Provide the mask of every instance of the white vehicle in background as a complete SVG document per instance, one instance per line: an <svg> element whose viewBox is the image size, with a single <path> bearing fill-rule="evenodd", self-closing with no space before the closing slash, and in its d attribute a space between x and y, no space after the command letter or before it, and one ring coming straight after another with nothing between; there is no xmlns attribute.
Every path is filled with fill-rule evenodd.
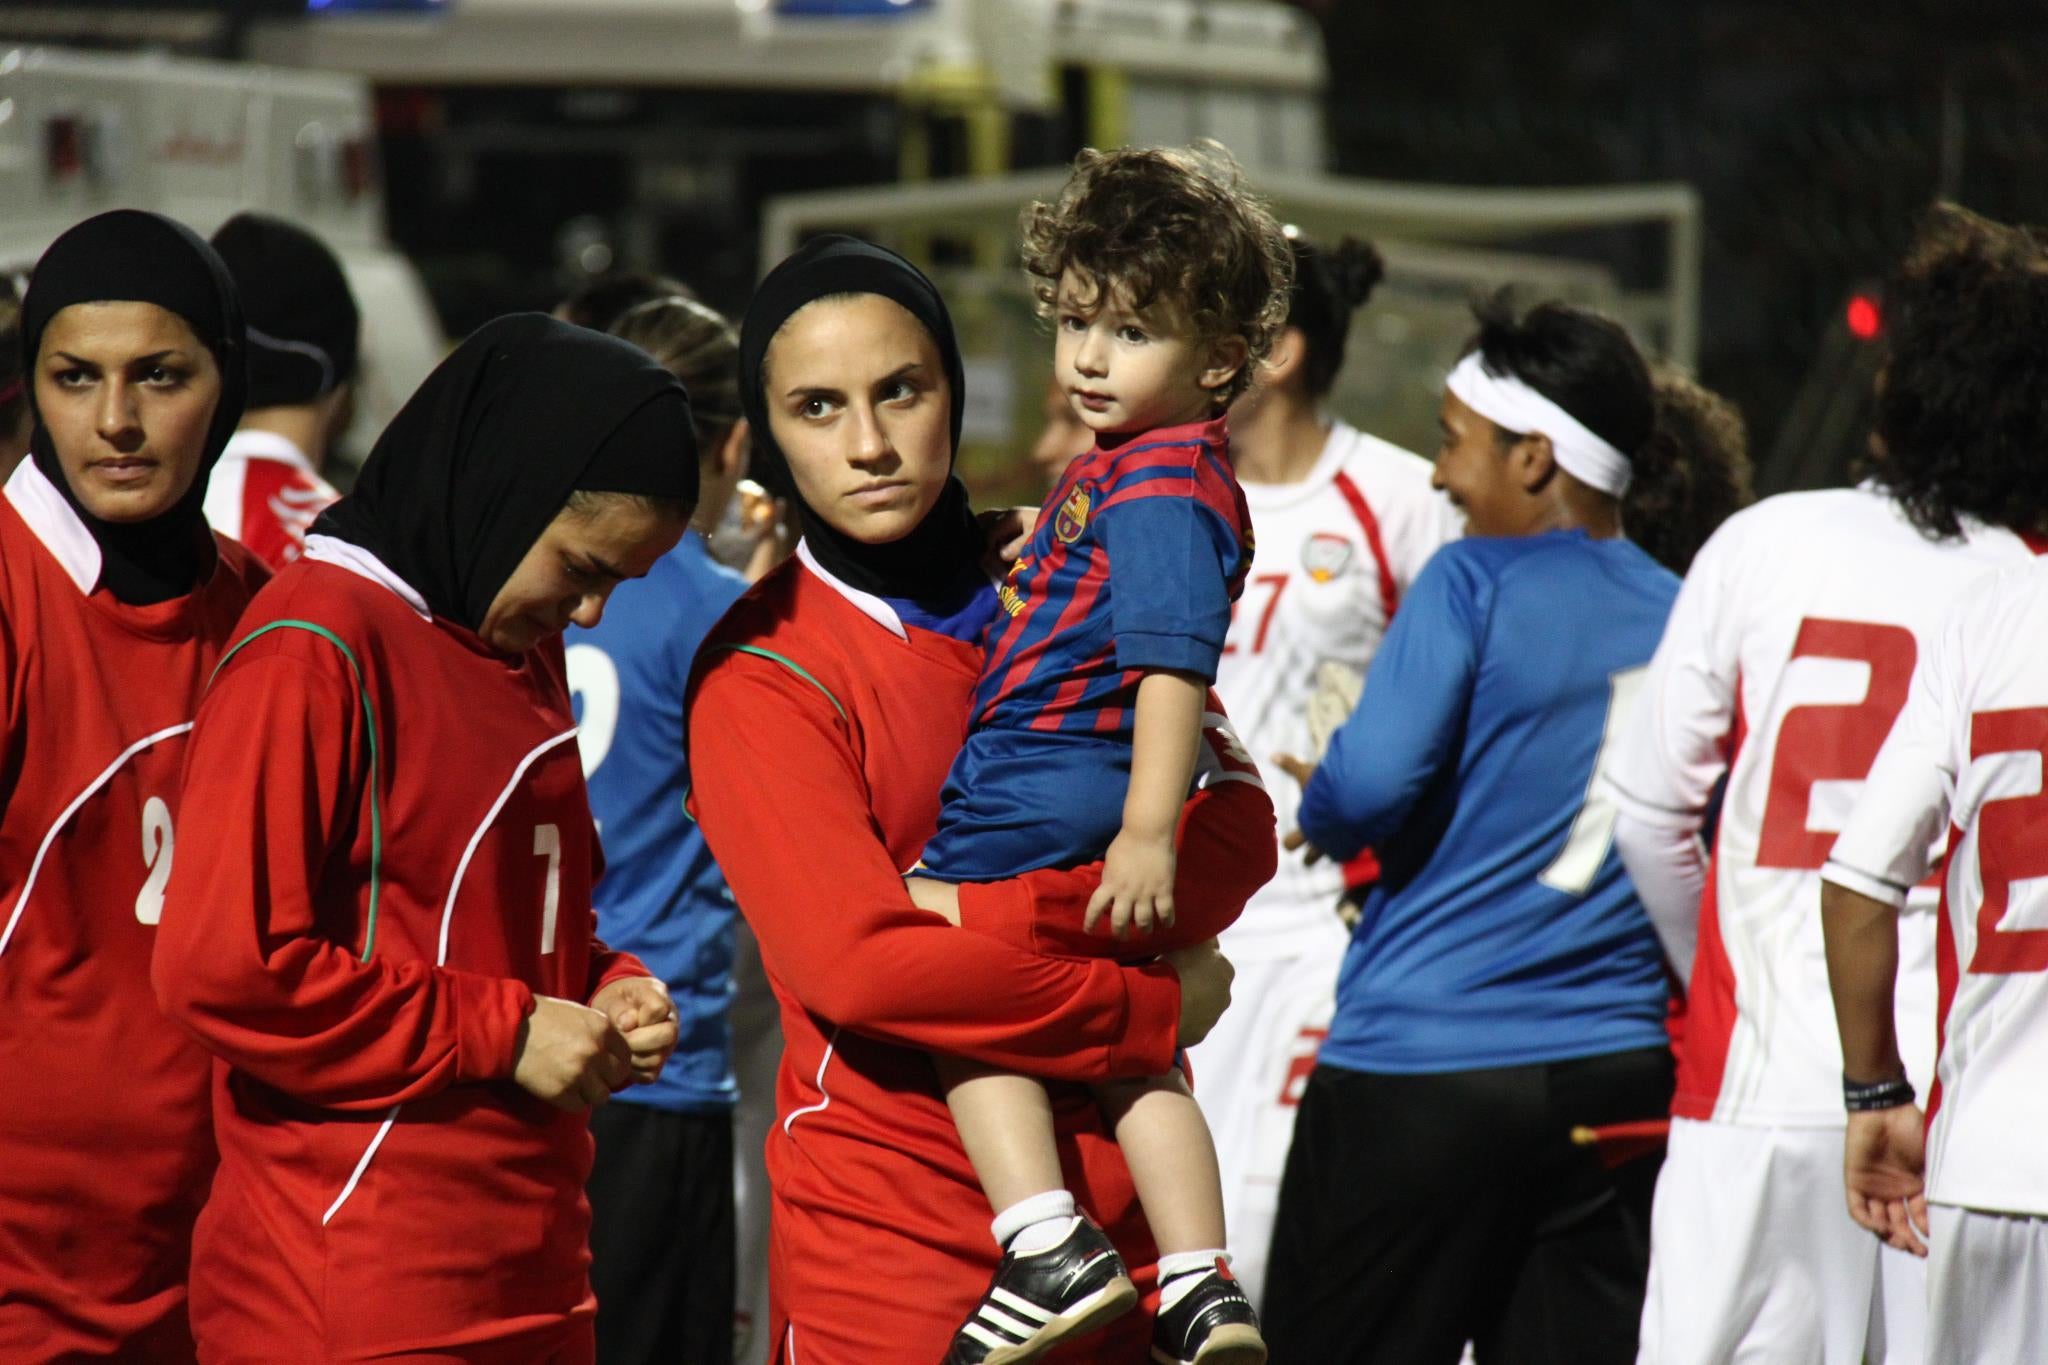
<svg viewBox="0 0 2048 1365"><path fill-rule="evenodd" d="M378 432L443 354L445 344L433 309L413 267L386 239L371 100L366 82L354 77L141 54L114 54L21 45L0 51L0 268L25 269L67 227L98 212L124 206L162 212L207 235L237 211L256 210L292 220L322 238L341 260L364 315L354 424L342 443L343 455L360 459Z"/></svg>

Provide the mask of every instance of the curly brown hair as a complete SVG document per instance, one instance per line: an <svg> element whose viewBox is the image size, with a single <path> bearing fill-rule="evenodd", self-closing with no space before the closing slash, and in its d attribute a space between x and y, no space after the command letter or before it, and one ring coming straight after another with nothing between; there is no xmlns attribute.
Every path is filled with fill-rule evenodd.
<svg viewBox="0 0 2048 1365"><path fill-rule="evenodd" d="M1138 310L1165 303L1205 341L1239 335L1247 345L1247 361L1217 397L1225 405L1247 390L1287 319L1294 260L1281 226L1264 202L1245 186L1240 168L1221 144L1205 139L1188 149L1128 148L1107 152L1086 148L1075 160L1073 173L1054 200L1032 202L1021 214L1023 259L1041 317L1051 317L1060 281L1069 268L1087 277L1093 289L1121 289Z"/></svg>
<svg viewBox="0 0 2048 1365"><path fill-rule="evenodd" d="M1884 292L1887 359L1878 386L1874 427L1878 440L1862 471L1873 474L1923 532L1936 539L1958 535L1969 518L2020 530L2048 530L2048 254L2039 235L2026 228L1994 223L1947 202L1934 205Z"/></svg>
<svg viewBox="0 0 2048 1365"><path fill-rule="evenodd" d="M1624 524L1627 535L1659 562L1682 576L1703 544L1725 519L1753 501L1752 476L1745 422L1733 404L1673 369L1653 369L1654 431L1633 459L1634 475L1624 503Z"/></svg>

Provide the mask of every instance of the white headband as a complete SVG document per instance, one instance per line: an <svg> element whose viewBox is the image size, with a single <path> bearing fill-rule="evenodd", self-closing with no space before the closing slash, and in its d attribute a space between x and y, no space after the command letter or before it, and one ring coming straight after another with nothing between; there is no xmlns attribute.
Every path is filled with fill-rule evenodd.
<svg viewBox="0 0 2048 1365"><path fill-rule="evenodd" d="M1567 411L1512 375L1496 375L1485 368L1478 350L1468 353L1448 375L1445 386L1472 410L1514 434L1541 434L1549 439L1557 465L1588 486L1618 498L1626 493L1634 470L1630 459L1614 446L1593 433Z"/></svg>

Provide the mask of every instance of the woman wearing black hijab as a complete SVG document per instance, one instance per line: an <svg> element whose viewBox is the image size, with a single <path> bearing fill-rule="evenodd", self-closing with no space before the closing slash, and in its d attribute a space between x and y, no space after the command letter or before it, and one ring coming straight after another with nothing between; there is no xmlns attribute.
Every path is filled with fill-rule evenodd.
<svg viewBox="0 0 2048 1365"><path fill-rule="evenodd" d="M238 545L213 537L199 512L207 477L242 412L244 329L232 285L210 247L183 226L152 214L120 210L87 220L62 235L39 261L22 313L23 363L34 420L31 449L0 495L0 1021L0 1354L7 1361L93 1356L152 1362L191 1359L184 1281L190 1232L212 1164L206 1056L158 1017L149 986L150 955L181 812L177 776L203 686L263 573Z"/></svg>
<svg viewBox="0 0 2048 1365"><path fill-rule="evenodd" d="M578 758L558 633L571 621L594 625L612 588L674 548L695 503L698 475L687 399L678 383L636 347L535 314L499 319L478 331L435 370L378 441L353 494L322 516L306 549L253 603L200 713L185 778L189 819L156 953L155 984L164 1009L227 1065L214 1113L222 1163L193 1239L192 1320L202 1350L214 1360L305 1360L427 1355L439 1361L586 1361L593 1349L583 1188L592 1156L586 1110L658 1070L676 1037L673 1006L640 962L595 940L590 895L599 857Z"/></svg>
<svg viewBox="0 0 2048 1365"><path fill-rule="evenodd" d="M1190 802L1172 957L1141 967L1087 959L1079 926L1100 865L961 890L965 934L911 904L900 880L935 828L941 784L964 735L995 590L980 567L982 539L951 467L960 432L962 366L947 312L932 284L899 256L848 237L811 242L764 280L741 330L742 397L758 452L800 514L805 537L796 554L728 613L702 649L689 716L694 810L760 945L781 1009L785 1046L768 1157L773 1199L771 1290L775 1359L855 1365L939 1361L997 1263L985 1199L962 1150L928 1055L942 1051L1063 1082L1154 1074L1211 1025L1227 997L1228 967L1204 944L1251 893L1239 868L1270 867L1271 805L1259 787L1223 782ZM1074 1187L1135 1267L1155 1260L1121 1157L1084 1089L1053 1087ZM1091 1342L1103 1360L1143 1360L1149 1324L1134 1313Z"/></svg>

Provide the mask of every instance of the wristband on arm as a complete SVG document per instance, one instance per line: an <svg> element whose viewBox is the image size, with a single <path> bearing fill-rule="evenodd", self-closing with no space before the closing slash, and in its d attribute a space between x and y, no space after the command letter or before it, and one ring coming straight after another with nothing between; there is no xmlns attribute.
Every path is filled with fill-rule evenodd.
<svg viewBox="0 0 2048 1365"><path fill-rule="evenodd" d="M1852 1081L1845 1075L1843 1079L1843 1091L1846 1110L1853 1113L1882 1110L1914 1103L1916 1093L1910 1082L1903 1078L1864 1083Z"/></svg>

